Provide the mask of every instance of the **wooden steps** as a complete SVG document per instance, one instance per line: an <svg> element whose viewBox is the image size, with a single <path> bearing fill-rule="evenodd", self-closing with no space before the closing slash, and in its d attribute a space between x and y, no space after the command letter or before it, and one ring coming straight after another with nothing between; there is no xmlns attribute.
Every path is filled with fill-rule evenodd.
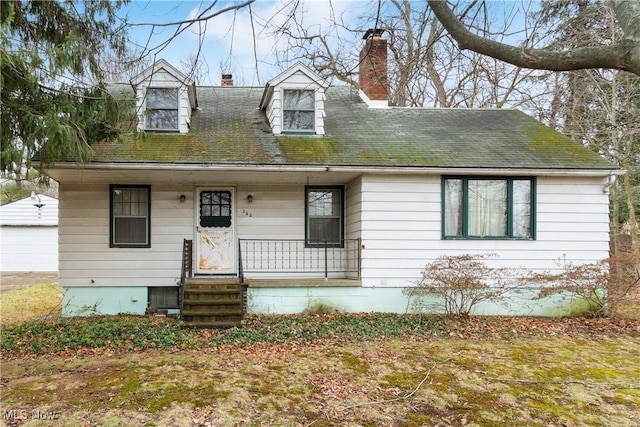
<svg viewBox="0 0 640 427"><path fill-rule="evenodd" d="M185 326L207 328L226 328L240 325L242 320L241 295L237 278L215 278L198 277L194 278L187 278L185 282L182 316Z"/></svg>

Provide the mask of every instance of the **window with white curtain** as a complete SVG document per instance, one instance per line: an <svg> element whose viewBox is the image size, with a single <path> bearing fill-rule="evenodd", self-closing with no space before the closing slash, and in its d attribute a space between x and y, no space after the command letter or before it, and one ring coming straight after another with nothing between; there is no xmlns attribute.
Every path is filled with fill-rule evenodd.
<svg viewBox="0 0 640 427"><path fill-rule="evenodd" d="M315 92L312 90L284 90L283 111L283 131L288 132L310 132L315 130Z"/></svg>
<svg viewBox="0 0 640 427"><path fill-rule="evenodd" d="M534 239L534 219L535 179L527 177L492 178L462 177L443 177L443 238L491 238Z"/></svg>
<svg viewBox="0 0 640 427"><path fill-rule="evenodd" d="M178 88L148 88L146 95L146 121L145 128L151 130L178 131Z"/></svg>

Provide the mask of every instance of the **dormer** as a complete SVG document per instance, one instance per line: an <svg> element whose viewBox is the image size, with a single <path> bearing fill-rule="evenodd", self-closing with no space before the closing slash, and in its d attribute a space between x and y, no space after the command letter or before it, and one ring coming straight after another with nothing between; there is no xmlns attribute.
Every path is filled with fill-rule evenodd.
<svg viewBox="0 0 640 427"><path fill-rule="evenodd" d="M136 94L136 111L138 111L138 131L188 133L191 121L191 113L197 106L197 101L194 82L163 59L161 59L132 79L131 84Z"/></svg>
<svg viewBox="0 0 640 427"><path fill-rule="evenodd" d="M265 111L274 134L324 135L324 109L325 91L329 84L301 63L297 63L267 83L260 104L260 109Z"/></svg>

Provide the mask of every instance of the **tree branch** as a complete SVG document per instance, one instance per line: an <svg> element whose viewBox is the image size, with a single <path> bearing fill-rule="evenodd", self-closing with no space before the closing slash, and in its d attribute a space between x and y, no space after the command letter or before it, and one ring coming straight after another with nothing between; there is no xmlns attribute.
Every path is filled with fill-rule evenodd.
<svg viewBox="0 0 640 427"><path fill-rule="evenodd" d="M458 43L461 50L468 49L523 68L563 71L600 68L624 70L640 76L640 41L632 38L636 33L631 33L629 37L618 43L610 45L582 47L560 52L543 49L529 49L513 46L476 35L467 29L451 10L445 0L427 0L429 5L440 22L450 34ZM616 3L631 3L629 7L620 6L616 5L616 12L623 10L629 14L638 9L633 7L639 0L620 0ZM638 19L638 15L634 17L627 14L625 22L634 22L632 18Z"/></svg>
<svg viewBox="0 0 640 427"><path fill-rule="evenodd" d="M212 18L232 10L239 10L255 2L257 0L246 0L245 2L224 8L205 16L204 14L213 8L217 2L215 2L208 7L197 16L195 18L163 23L128 23L128 26L134 27L135 26L145 26L160 27L173 26L190 25L199 22L206 21Z"/></svg>

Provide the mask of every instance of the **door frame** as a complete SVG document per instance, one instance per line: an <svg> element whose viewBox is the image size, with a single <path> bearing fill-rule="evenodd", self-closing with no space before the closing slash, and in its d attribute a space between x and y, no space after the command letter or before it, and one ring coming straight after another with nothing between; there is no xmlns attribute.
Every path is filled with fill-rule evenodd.
<svg viewBox="0 0 640 427"><path fill-rule="evenodd" d="M237 200L236 195L237 191L235 186L213 185L196 185L194 193L194 243L193 270L195 275L203 275L238 276L237 231L237 223L236 206ZM229 191L231 194L231 221L232 243L230 248L232 263L232 268L223 272L218 273L207 271L201 271L199 267L199 238L200 220L199 216L200 210L200 191Z"/></svg>

